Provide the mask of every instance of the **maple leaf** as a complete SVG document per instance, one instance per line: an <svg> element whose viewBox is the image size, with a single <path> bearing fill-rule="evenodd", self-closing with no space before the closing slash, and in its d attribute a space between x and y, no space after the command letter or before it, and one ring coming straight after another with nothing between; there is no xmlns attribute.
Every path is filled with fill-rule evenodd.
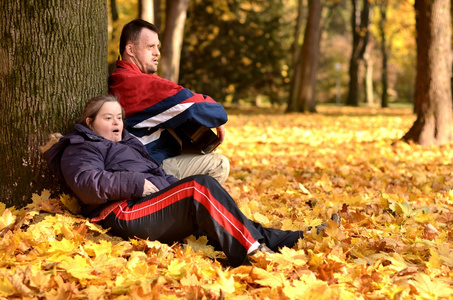
<svg viewBox="0 0 453 300"><path fill-rule="evenodd" d="M71 213L76 214L80 214L81 212L81 208L79 203L77 199L66 194L62 194L61 196L60 194L60 200L63 204Z"/></svg>
<svg viewBox="0 0 453 300"><path fill-rule="evenodd" d="M301 183L299 181L298 186L299 184L299 188L303 194L307 195L311 195L310 191Z"/></svg>
<svg viewBox="0 0 453 300"><path fill-rule="evenodd" d="M16 293L16 289L15 289L13 284L9 278L6 276L11 276L9 273L5 272L0 272L0 296L4 296L2 297L14 295Z"/></svg>
<svg viewBox="0 0 453 300"><path fill-rule="evenodd" d="M423 236L424 239L428 239L430 240L434 239L439 236L439 232L435 227L430 224L426 224L424 227L424 231Z"/></svg>
<svg viewBox="0 0 453 300"><path fill-rule="evenodd" d="M390 199L389 200L389 208L395 212L397 214L399 214L408 217L412 216L415 214L413 209L411 205L407 202L403 202L401 203L397 201Z"/></svg>
<svg viewBox="0 0 453 300"><path fill-rule="evenodd" d="M89 242L84 245L83 244L83 248L87 254L93 257L102 256L100 255L108 254L106 255L112 254L113 246L111 242L105 240L101 240L97 243Z"/></svg>
<svg viewBox="0 0 453 300"><path fill-rule="evenodd" d="M16 269L16 271L14 274L6 273L5 275L13 285L16 292L20 295L24 297L31 296L33 295L33 291L24 283L25 278L25 274L23 270L19 269Z"/></svg>
<svg viewBox="0 0 453 300"><path fill-rule="evenodd" d="M287 247L282 247L284 248L280 249L280 253L276 253L273 257L273 261L278 264L278 268L281 269L287 267L292 268L295 266L299 267L304 266L307 264L307 255L305 255L302 251L298 251Z"/></svg>
<svg viewBox="0 0 453 300"><path fill-rule="evenodd" d="M201 284L201 283L198 279L198 277L194 274L186 274L188 275L181 279L180 283L184 286L197 286Z"/></svg>
<svg viewBox="0 0 453 300"><path fill-rule="evenodd" d="M77 244L72 241L65 238L61 239L63 240L57 240L49 241L49 247L48 252L50 253L59 254L63 254L70 253L75 250L78 246Z"/></svg>
<svg viewBox="0 0 453 300"><path fill-rule="evenodd" d="M313 273L309 273L301 275L300 280L293 281L292 285L285 285L282 290L285 296L291 299L297 299L295 300L304 299L343 299L338 297L344 294L340 289L329 289L328 284L321 280L317 280ZM350 298L346 297L344 299L354 299L355 297Z"/></svg>
<svg viewBox="0 0 453 300"><path fill-rule="evenodd" d="M187 263L183 261L173 260L168 266L168 268L166 274L168 276L177 279L181 279L186 273L186 271Z"/></svg>
<svg viewBox="0 0 453 300"><path fill-rule="evenodd" d="M28 204L26 208L29 210L38 210L45 211L51 213L59 213L63 212L58 201L50 198L50 191L46 190L43 190L40 195L34 193L32 196L33 203Z"/></svg>
<svg viewBox="0 0 453 300"><path fill-rule="evenodd" d="M427 298L446 297L450 297L453 293L453 288L446 283L438 279L432 279L427 275L423 273L417 273L411 282L412 286L419 292L420 296Z"/></svg>
<svg viewBox="0 0 453 300"><path fill-rule="evenodd" d="M280 273L277 273L273 274L263 269L259 268L253 268L250 273L250 275L254 282L264 286L275 287L281 287L287 284L289 284L288 283L284 275Z"/></svg>
<svg viewBox="0 0 453 300"><path fill-rule="evenodd" d="M236 288L235 287L235 281L233 277L234 276L228 276L228 279L225 273L218 269L217 270L217 277L214 283L210 284L205 284L201 286L206 290L211 290L222 291L222 294L230 294L234 292L235 292Z"/></svg>
<svg viewBox="0 0 453 300"><path fill-rule="evenodd" d="M11 211L12 210L7 209L5 210L4 210L2 215L0 218L0 231L6 228L11 228L14 224L16 220L16 216L13 215Z"/></svg>
<svg viewBox="0 0 453 300"><path fill-rule="evenodd" d="M265 225L269 223L270 222L268 218L262 214L258 212L257 212L253 214L253 219L257 222L263 225Z"/></svg>
<svg viewBox="0 0 453 300"><path fill-rule="evenodd" d="M448 243L440 243L442 244L437 244L437 251L436 251L440 258L446 266L453 267L453 250L451 249L451 245ZM434 250L430 253L433 255ZM430 250L431 251L432 247Z"/></svg>
<svg viewBox="0 0 453 300"><path fill-rule="evenodd" d="M441 257L437 251L433 248L430 248L430 253L431 255L427 263L426 262L427 267L431 268L432 269L437 269L441 267L443 262Z"/></svg>
<svg viewBox="0 0 453 300"><path fill-rule="evenodd" d="M85 258L79 255L73 257L64 257L58 266L59 268L64 270L75 278L79 280L82 284L86 284L90 279L96 279L96 275L92 273L93 269L89 263L87 258Z"/></svg>
<svg viewBox="0 0 453 300"><path fill-rule="evenodd" d="M213 246L209 245L207 245L208 241L206 236L200 236L198 239L193 236L190 236L184 240L191 249L195 252L200 252L204 254L202 255L212 258L217 258L220 256L218 251L215 251Z"/></svg>

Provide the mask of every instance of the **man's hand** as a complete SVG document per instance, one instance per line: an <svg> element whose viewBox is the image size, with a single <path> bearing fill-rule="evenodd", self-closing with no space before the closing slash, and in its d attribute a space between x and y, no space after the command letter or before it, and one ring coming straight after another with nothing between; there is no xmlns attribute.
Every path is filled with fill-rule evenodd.
<svg viewBox="0 0 453 300"><path fill-rule="evenodd" d="M145 179L143 195L142 196L144 197L151 194L159 191L159 190L153 183L146 179Z"/></svg>
<svg viewBox="0 0 453 300"><path fill-rule="evenodd" d="M221 142L223 142L225 137L225 130L224 125L222 125L216 128L218 138L219 138Z"/></svg>

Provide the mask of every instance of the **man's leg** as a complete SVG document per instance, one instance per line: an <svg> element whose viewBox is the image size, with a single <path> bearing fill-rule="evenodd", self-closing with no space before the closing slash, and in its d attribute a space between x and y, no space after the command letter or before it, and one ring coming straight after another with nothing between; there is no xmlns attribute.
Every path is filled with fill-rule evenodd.
<svg viewBox="0 0 453 300"><path fill-rule="evenodd" d="M264 240L259 241L266 244L271 250L276 252L279 251L279 248L288 247L290 248L294 246L300 238L304 238L304 235L302 231L280 230L281 229L268 228L264 227L260 224L256 222L253 222L255 228L264 236Z"/></svg>
<svg viewBox="0 0 453 300"><path fill-rule="evenodd" d="M228 159L224 156L216 153L202 154L196 154L190 153L188 154L183 154L178 156L165 159L160 166L165 170L165 172L174 176L179 179L182 179L194 175L207 175L213 177L222 185L228 177L230 169L230 165Z"/></svg>

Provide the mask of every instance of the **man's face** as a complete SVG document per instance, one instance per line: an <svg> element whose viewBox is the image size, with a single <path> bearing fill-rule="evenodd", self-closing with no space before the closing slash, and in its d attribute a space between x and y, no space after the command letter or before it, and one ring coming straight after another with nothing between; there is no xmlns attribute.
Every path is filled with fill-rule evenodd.
<svg viewBox="0 0 453 300"><path fill-rule="evenodd" d="M131 54L130 54L132 62L144 73L149 74L153 74L157 72L158 64L158 59L160 55L159 49L160 45L159 39L157 33L147 28L143 28L139 36L138 43L136 44L130 44L131 48Z"/></svg>

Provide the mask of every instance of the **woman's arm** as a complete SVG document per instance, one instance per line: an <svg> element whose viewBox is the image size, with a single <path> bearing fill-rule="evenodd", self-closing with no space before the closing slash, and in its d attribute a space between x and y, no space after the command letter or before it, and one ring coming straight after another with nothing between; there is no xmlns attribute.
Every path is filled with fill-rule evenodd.
<svg viewBox="0 0 453 300"><path fill-rule="evenodd" d="M145 175L141 173L131 172L110 172L105 170L104 163L104 158L98 149L86 143L69 145L65 150L61 159L61 168L64 179L73 192L86 204L101 204L106 202L124 199L141 197L144 191Z"/></svg>

